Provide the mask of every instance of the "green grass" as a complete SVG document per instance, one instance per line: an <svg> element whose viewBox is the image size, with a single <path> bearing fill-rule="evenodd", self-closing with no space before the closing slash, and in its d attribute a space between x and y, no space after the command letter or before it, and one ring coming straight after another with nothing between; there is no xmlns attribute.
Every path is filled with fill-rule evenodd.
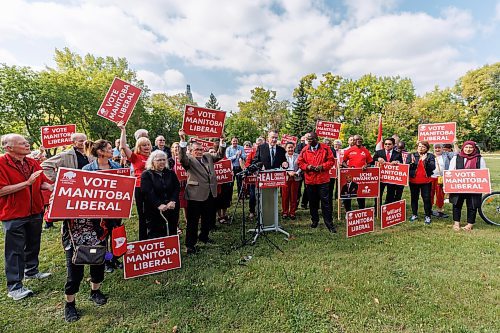
<svg viewBox="0 0 500 333"><path fill-rule="evenodd" d="M499 332L500 286L499 228L485 224L478 216L476 227L472 233L451 231L452 219L434 219L431 227L424 227L422 220L415 224L407 223L381 231L378 225L374 233L346 239L343 223L336 235L329 234L323 224L317 229L309 229L308 212L300 209L296 223L284 222L283 227L295 236L286 242L281 235L270 234L269 239L279 246L284 253L277 250L263 237L255 245L233 250L232 245L239 245L240 225L223 226L212 235L217 244L204 247L199 255L183 257L183 269L125 281L119 271L106 275L102 290L110 296L108 305L97 308L87 300L89 289L88 282L84 282L77 297L77 306L82 315L81 321L67 325L62 318L65 269L63 252L58 231L43 232L40 270L53 272L53 276L45 281L30 281L25 284L35 292L35 296L15 303L6 296L4 274L0 276L3 294L0 298L0 332L171 332L174 326L183 332ZM487 159L495 189L500 189L500 159ZM133 218L126 222L130 239L137 236L137 220ZM251 254L252 259L241 265L240 258ZM452 211L448 204L446 212ZM3 236L0 245L3 249Z"/></svg>

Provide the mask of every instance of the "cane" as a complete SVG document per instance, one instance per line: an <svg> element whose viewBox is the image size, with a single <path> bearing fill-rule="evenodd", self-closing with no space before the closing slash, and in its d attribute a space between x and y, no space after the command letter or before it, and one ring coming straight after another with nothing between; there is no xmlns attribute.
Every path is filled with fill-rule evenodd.
<svg viewBox="0 0 500 333"><path fill-rule="evenodd" d="M160 213L162 217L165 221L167 226L167 236L170 236L169 227L169 223L167 219L163 214L163 211L160 211Z"/></svg>

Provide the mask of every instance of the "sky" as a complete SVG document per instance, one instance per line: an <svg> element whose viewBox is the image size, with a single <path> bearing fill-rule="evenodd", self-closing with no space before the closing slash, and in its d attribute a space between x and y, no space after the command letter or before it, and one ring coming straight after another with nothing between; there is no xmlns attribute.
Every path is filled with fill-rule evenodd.
<svg viewBox="0 0 500 333"><path fill-rule="evenodd" d="M455 81L469 70L500 61L500 0L347 0L343 1L325 0L222 0L214 1L192 0L83 0L53 1L0 0L0 63L31 67L37 70L54 66L54 50L66 47L75 53L128 58L129 65L153 92L179 93L186 91L186 84L190 84L194 99L201 106L213 92L223 110L236 111L238 101L249 100L252 89L258 86L277 91L277 98L292 100L292 92L304 75L331 72L354 80L367 73L382 76L401 76L411 78L419 95L429 92L437 85L442 88L454 85Z"/></svg>

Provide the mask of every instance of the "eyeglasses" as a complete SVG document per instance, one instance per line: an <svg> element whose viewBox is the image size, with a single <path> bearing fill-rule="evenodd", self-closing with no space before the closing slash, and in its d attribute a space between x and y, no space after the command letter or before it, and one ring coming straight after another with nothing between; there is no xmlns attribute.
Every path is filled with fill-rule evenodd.
<svg viewBox="0 0 500 333"><path fill-rule="evenodd" d="M384 143L384 145L389 145L389 146L394 144L390 143Z"/></svg>

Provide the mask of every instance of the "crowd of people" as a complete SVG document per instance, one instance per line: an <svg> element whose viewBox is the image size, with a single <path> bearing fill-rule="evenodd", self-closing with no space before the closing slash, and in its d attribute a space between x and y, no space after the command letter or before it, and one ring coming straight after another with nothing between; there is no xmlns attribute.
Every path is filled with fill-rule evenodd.
<svg viewBox="0 0 500 333"><path fill-rule="evenodd" d="M209 150L194 138L189 139L183 130L179 130L179 141L167 145L163 136L156 137L153 146L147 130L141 129L134 132L135 144L131 149L127 142L126 127L119 122L120 138L113 143L102 139L92 142L82 133L74 133L71 138L73 146L48 159L42 149L32 153L28 140L19 134L2 135L1 142L4 152L0 159L0 214L5 236L5 268L8 296L17 301L34 293L23 285L23 279L44 279L51 275L37 269L43 218L46 228L53 228L53 223L45 214L58 169L62 167L92 171L129 167L136 179L135 194L139 232L139 240L143 240L183 233L179 211L184 208L186 253L190 255L199 252L198 242L211 243L210 233L220 224L228 222L227 210L232 204L234 190L238 201L243 196L249 197L249 218L256 218L255 184L247 184L241 177L242 171L253 166L264 170L279 169L286 170L286 185L280 189L282 222L296 220L298 208L309 209L311 228L317 228L320 221L319 209L327 230L335 234L337 227L333 216L334 202L340 192L345 211L352 210L351 198L356 198L358 208L366 208L366 199L356 197L357 186L348 176L346 184L340 190L338 180L331 175L331 168L367 168L385 163L396 164L405 163L410 165L410 174L411 222L417 221L420 196L424 207L424 224L431 224L432 217L449 218L444 210L445 194L443 190L442 178L444 170L487 168L475 142L466 140L461 148L440 144L434 145L432 154L428 141L418 142L415 152L406 152L404 143L396 135L383 140L383 148L372 153L363 144L362 135L349 136L347 147L342 147L342 140L320 140L315 132L305 134L298 143L290 142L280 145L278 131L270 130L266 139L258 137L253 144L246 141L242 147L237 137L231 139L228 146L223 139L217 140ZM69 322L80 319L74 300L84 276L84 266L71 262L76 245L106 245L113 229L122 225L122 221L115 219L81 219L66 219L62 223L62 243L66 259L67 275L65 287L65 320ZM453 206L453 229L470 231L473 227L481 198L480 194L450 194L449 199ZM96 305L104 305L108 298L99 290L106 273L123 267L118 257L110 257L102 265L90 265L91 291L89 297ZM223 159L230 159L235 181L227 184L218 184L213 164ZM380 183L380 200L387 204L402 199L404 186ZM177 164L187 172L187 180L179 181L174 168ZM463 202L467 205L467 223L462 229L460 225Z"/></svg>

